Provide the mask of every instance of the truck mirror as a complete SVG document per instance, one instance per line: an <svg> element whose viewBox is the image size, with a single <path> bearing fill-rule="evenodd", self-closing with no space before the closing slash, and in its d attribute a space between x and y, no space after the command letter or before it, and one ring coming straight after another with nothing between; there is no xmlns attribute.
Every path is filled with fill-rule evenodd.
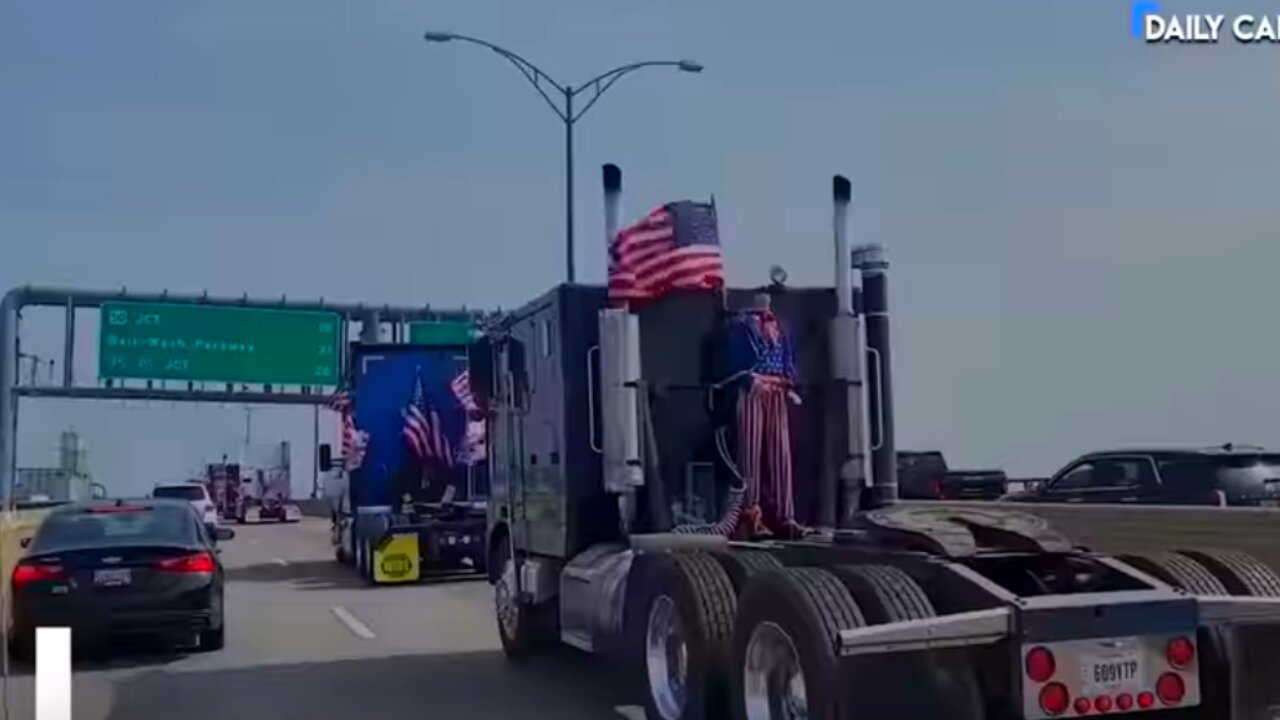
<svg viewBox="0 0 1280 720"><path fill-rule="evenodd" d="M480 408L488 408L493 394L493 348L491 340L487 337L480 337L468 347L467 358L470 389L472 395Z"/></svg>
<svg viewBox="0 0 1280 720"><path fill-rule="evenodd" d="M320 472L330 472L333 466L332 457L332 448L330 444L325 443L318 446L318 467Z"/></svg>

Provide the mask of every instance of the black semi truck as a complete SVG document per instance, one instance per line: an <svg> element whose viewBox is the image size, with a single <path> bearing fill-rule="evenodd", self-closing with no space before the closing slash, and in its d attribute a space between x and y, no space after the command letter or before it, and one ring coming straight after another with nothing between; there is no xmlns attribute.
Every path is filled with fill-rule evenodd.
<svg viewBox="0 0 1280 720"><path fill-rule="evenodd" d="M791 288L774 272L770 303L795 338L798 405L792 409L796 517L815 531L794 539L735 540L722 534L741 510L743 479L733 460L732 398L724 392L723 331L727 316L760 296L759 288L672 293L635 311L610 307L606 288L563 284L502 319L468 351L473 389L488 415L492 485L486 548L501 642L510 660L523 661L558 642L617 660L634 681L636 699L651 720L806 718L1034 719L1112 714L1232 720L1280 718L1280 576L1251 557L1201 548L1143 557L1110 557L1078 546L1033 516L996 506L950 507L897 503L886 257L879 246L850 247L847 230L850 183L837 175L834 184L835 288ZM604 166L607 238L618 233L621 172Z"/></svg>

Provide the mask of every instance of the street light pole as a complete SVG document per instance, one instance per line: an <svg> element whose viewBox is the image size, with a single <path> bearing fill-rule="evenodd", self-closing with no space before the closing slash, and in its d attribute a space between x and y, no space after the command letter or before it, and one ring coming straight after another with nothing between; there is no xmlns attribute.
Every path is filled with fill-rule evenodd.
<svg viewBox="0 0 1280 720"><path fill-rule="evenodd" d="M446 32L429 32L424 33L424 40L431 42L460 41L488 48L514 65L541 96L565 125L565 160L566 268L567 282L575 283L574 211L573 130L576 123L619 78L640 69L650 67L673 67L683 72L700 73L704 67L693 60L665 61L644 61L621 66L605 72L576 87L557 82L535 65L518 54L482 39ZM580 109L575 110L574 99L588 90L593 94ZM562 105L551 98L543 84L548 85L564 98Z"/></svg>

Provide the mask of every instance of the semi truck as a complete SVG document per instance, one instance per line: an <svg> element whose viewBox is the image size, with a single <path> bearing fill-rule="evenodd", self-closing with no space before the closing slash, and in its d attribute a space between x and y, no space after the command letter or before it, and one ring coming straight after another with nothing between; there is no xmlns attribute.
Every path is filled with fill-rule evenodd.
<svg viewBox="0 0 1280 720"><path fill-rule="evenodd" d="M487 459L482 450L468 447L469 394L465 380L467 348L466 344L351 344L351 378L340 407L350 433L361 435L359 457L335 458L329 445L320 446L320 472L338 474L333 536L337 560L352 565L366 582L376 585L415 582L426 575L451 572L482 573L486 557L483 549L486 512Z"/></svg>
<svg viewBox="0 0 1280 720"><path fill-rule="evenodd" d="M560 643L619 662L649 720L808 718L1034 719L1112 714L1231 720L1280 718L1280 576L1248 555L1199 547L1117 558L1082 547L1040 519L1003 506L898 503L886 252L878 245L851 247L847 230L851 183L834 177L835 287L788 288L782 271L763 289L795 339L797 404L791 411L795 514L807 532L743 539L735 532L747 480L731 448L753 440L736 433L720 350L728 317L760 296L762 287L673 292L637 308L612 307L605 287L562 284L509 315L468 353L473 389L488 418L492 477L485 545L499 637L508 659L521 664ZM611 243L620 228L621 170L604 166L606 237Z"/></svg>
<svg viewBox="0 0 1280 720"><path fill-rule="evenodd" d="M221 462L207 465L203 482L222 519L244 524L271 522L295 523L302 519L301 509L292 500L291 457L290 445L286 440L275 444L256 446L247 445L241 449L240 462L232 463L223 458Z"/></svg>

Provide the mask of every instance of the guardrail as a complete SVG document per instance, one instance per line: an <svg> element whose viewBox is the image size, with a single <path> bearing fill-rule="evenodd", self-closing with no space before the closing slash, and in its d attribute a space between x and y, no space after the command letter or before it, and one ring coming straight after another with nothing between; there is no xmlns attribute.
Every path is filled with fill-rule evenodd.
<svg viewBox="0 0 1280 720"><path fill-rule="evenodd" d="M905 504L945 507L985 507L1019 511L1045 518L1059 532L1080 545L1107 553L1146 553L1185 548L1210 548L1236 550L1250 553L1280 573L1280 509L1236 507L1156 506L906 501Z"/></svg>

